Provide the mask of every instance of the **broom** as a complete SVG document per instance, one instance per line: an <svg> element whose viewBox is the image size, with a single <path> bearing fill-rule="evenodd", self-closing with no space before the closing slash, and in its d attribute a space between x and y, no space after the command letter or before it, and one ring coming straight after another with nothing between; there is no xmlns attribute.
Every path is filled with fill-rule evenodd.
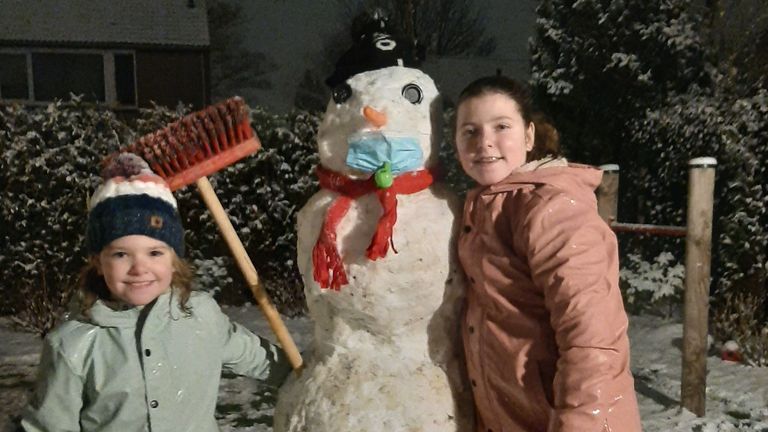
<svg viewBox="0 0 768 432"><path fill-rule="evenodd" d="M107 162L121 152L130 152L141 156L159 176L165 179L172 192L194 182L220 230L265 317L294 369L298 371L302 365L302 358L282 319L261 284L256 270L207 177L212 174L233 164L261 148L260 142L250 127L249 109L241 98L235 97L190 114L162 129L146 135L107 158Z"/></svg>

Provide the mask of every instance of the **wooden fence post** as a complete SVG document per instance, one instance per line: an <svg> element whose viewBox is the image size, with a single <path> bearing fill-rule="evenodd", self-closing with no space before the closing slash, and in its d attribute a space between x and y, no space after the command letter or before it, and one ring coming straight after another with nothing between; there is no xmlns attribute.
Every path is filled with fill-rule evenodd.
<svg viewBox="0 0 768 432"><path fill-rule="evenodd" d="M708 323L708 311L710 276L713 200L716 159L709 157L701 157L689 160L689 181L685 269L683 348L681 390L681 402L682 406L700 417L705 415L706 391L706 366Z"/></svg>
<svg viewBox="0 0 768 432"><path fill-rule="evenodd" d="M597 197L598 212L605 222L610 225L612 223L617 221L618 191L619 189L619 165L613 164L607 164L599 167L603 172L602 180L596 191Z"/></svg>

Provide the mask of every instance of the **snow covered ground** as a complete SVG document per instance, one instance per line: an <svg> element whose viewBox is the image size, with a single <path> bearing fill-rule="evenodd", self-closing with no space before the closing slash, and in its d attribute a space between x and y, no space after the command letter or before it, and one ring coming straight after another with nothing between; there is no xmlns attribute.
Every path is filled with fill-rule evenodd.
<svg viewBox="0 0 768 432"><path fill-rule="evenodd" d="M753 431L768 432L768 368L754 368L723 361L713 356L708 359L707 396L707 416L700 418L679 408L682 324L649 316L631 316L630 321L630 338L632 345L632 368L635 378L644 431L649 432L695 431L701 432ZM33 383L36 363L39 357L41 342L36 336L14 330L6 318L0 320L0 431L15 431L18 417ZM225 375L220 390L217 416L222 432L271 432L271 418L276 392L264 389L252 380ZM258 333L272 338L271 332L255 306L222 308L229 316ZM305 349L311 340L311 324L307 318L286 319L287 325L301 350Z"/></svg>

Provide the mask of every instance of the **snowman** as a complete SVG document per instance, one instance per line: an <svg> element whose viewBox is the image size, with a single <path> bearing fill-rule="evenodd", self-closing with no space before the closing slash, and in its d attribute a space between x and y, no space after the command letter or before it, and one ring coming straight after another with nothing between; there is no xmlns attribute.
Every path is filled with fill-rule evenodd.
<svg viewBox="0 0 768 432"><path fill-rule="evenodd" d="M429 76L414 67L416 63L404 43L388 34L385 21L377 17L339 62L333 75L325 82L334 90L318 132L320 189L298 213L298 264L304 280L308 309L314 324L314 339L301 375L291 377L280 390L274 418L275 432L471 431L473 423L471 394L464 379L458 328L465 285L455 253L458 201L449 191L436 184L430 170L436 164L442 117L438 90Z"/></svg>

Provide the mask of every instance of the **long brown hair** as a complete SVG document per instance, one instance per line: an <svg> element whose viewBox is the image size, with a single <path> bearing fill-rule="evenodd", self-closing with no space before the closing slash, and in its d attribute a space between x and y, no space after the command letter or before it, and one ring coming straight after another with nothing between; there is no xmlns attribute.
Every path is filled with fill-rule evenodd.
<svg viewBox="0 0 768 432"><path fill-rule="evenodd" d="M85 316L89 316L89 310L97 300L111 301L113 298L109 290L103 275L99 274L97 264L97 256L91 256L88 262L81 271L78 281L80 301L80 312ZM187 304L191 294L194 277L194 273L190 265L184 260L178 257L171 248L172 258L172 264L174 271L171 281L171 286L179 295L179 305L181 310L186 314L191 314L191 309Z"/></svg>
<svg viewBox="0 0 768 432"><path fill-rule="evenodd" d="M472 82L463 89L458 98L456 113L464 101L484 95L498 93L506 96L515 101L519 108L521 116L526 125L533 122L535 128L534 143L533 149L526 154L526 161L538 160L547 157L561 157L562 153L559 143L559 135L555 127L546 115L535 108L530 90L526 85L519 81L500 75L494 75L480 78ZM454 114L453 125L453 133L455 137L457 126L457 118Z"/></svg>

